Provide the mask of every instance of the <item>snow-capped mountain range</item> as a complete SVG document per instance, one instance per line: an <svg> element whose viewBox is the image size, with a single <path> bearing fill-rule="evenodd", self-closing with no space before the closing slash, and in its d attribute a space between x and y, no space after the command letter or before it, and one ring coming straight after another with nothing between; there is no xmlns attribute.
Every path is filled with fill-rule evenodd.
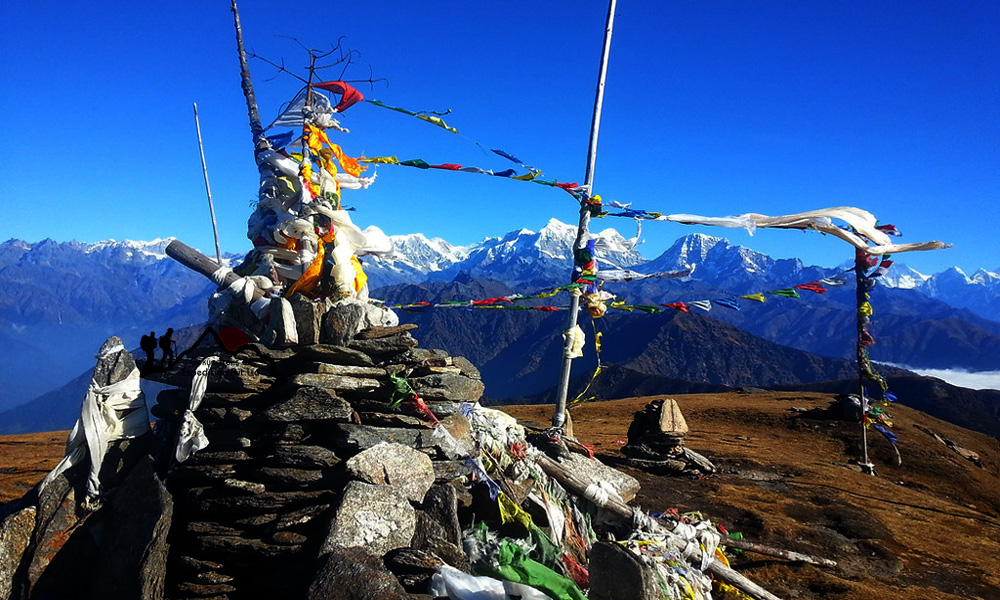
<svg viewBox="0 0 1000 600"><path fill-rule="evenodd" d="M420 234L387 236L375 226L364 231L367 235L387 239L393 248L392 253L362 258L373 289L388 285L452 279L458 272L465 272L475 278L490 278L516 286L538 287L563 282L572 265L572 249L577 227L553 219L538 232L523 229L467 246L455 246L439 238L430 239ZM696 267L694 278L737 294L764 285L791 285L830 276L844 269L807 266L797 259L775 259L754 250L731 244L728 240L703 234L691 234L678 239L669 249L651 260L645 259L637 249L637 239L626 239L612 228L595 234L597 254L602 270L618 267L648 273ZM915 290L926 296L958 308L965 308L986 319L1000 321L1000 271L980 270L970 277L955 267L934 275L926 275L897 262L880 281L884 287Z"/></svg>
<svg viewBox="0 0 1000 600"><path fill-rule="evenodd" d="M205 298L213 287L208 280L167 258L164 250L170 238L148 242L110 240L93 244L47 240L33 243L12 239L0 245L0 347L0 410L32 398L67 381L92 366L92 353L108 335L120 335L128 347L137 347L141 334L200 323L206 318ZM519 230L463 247L419 234L388 236L373 226L365 231L378 253L362 257L375 296L397 284L430 284L456 280L494 280L515 291L541 290L561 285L570 274L576 227L553 220L539 231ZM928 276L896 263L881 283L892 298L878 299L880 315L920 312L925 322L919 326L907 321L906 336L893 346L920 349L917 358L928 356L926 367L993 370L988 355L1000 333L1000 274L982 269L969 277L956 268ZM648 261L637 249L637 238L627 239L611 228L595 234L597 257L604 271L618 267L647 273L695 267L693 281L648 280L608 287L631 302L662 302L671 294L679 300L697 299L698 294L740 294L784 287L827 277L843 269L807 266L797 259L777 259L712 236L693 234L680 238L662 254ZM742 313L713 312L711 317L729 322L767 339L823 355L845 357L844 349L829 349L831 318L808 312L778 314L778 302L768 302L766 307L745 307ZM838 328L851 319L848 286L819 298L803 298L823 311L838 310ZM967 347L953 349L947 365L941 357L941 340L968 340ZM928 320L947 325L950 329L926 334ZM916 366L906 355L884 358Z"/></svg>

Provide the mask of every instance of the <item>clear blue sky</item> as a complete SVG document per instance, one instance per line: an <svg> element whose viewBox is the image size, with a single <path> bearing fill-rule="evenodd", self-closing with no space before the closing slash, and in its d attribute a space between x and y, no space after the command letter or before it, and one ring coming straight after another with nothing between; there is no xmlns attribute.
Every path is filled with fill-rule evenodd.
<svg viewBox="0 0 1000 600"><path fill-rule="evenodd" d="M646 209L720 216L751 211L778 214L838 205L857 205L900 227L907 241L938 239L955 244L953 249L898 257L928 274L956 264L967 270L1000 268L1000 202L1000 4L992 0L949 2L659 2L619 1L595 181L601 195ZM58 2L39 0L0 5L0 114L9 152L0 186L0 239L57 240L147 239L175 236L211 254L211 236L191 108L197 101L224 251L246 251L245 224L257 186L228 0L157 2ZM367 97L414 109L454 110L446 119L463 137L370 105L356 105L342 117L351 134L335 136L349 155L389 155L504 169L508 163L480 151L469 138L509 151L561 181L582 181L606 2L585 0L552 2L242 2L240 7L247 46L300 72L307 57L288 35L317 48L339 39L362 54L346 78L386 77L390 84L361 88ZM384 166L373 189L345 195L361 227L374 223L390 234L418 232L463 244L522 227L538 230L552 217L575 223L576 204L560 190L481 176ZM852 255L845 243L816 234L782 231L757 233L647 222L643 252L652 259L678 236L701 230L776 256L798 256L813 264L836 265ZM259 61L250 62L263 120L269 121L300 84ZM594 224L634 235L633 222L607 218Z"/></svg>

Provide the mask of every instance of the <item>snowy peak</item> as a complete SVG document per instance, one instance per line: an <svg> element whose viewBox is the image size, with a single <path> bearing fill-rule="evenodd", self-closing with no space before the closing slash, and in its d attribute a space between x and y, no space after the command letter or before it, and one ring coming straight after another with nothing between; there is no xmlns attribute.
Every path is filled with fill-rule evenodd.
<svg viewBox="0 0 1000 600"><path fill-rule="evenodd" d="M900 263L894 263L881 278L880 283L887 287L902 289L914 289L923 285L931 277Z"/></svg>

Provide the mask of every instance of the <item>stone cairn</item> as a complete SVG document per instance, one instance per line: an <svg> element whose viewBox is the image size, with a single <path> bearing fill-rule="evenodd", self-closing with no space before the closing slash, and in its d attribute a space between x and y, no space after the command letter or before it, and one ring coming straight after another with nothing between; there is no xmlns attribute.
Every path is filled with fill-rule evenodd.
<svg viewBox="0 0 1000 600"><path fill-rule="evenodd" d="M688 431L688 426L676 401L670 398L655 400L645 406L643 410L636 412L627 434L627 444L621 448L631 466L653 472L671 474L696 475L716 472L715 466L703 456L685 447L683 443Z"/></svg>
<svg viewBox="0 0 1000 600"><path fill-rule="evenodd" d="M463 552L457 514L459 502L470 503L465 487L448 485L470 472L453 450L431 434L437 420L459 443L471 448L469 420L458 412L461 402L477 402L484 388L476 368L466 360L441 351L417 348L411 325L369 327L355 332L359 318L352 318L353 307L326 318L325 337L346 345L312 344L282 350L251 344L212 368L207 392L197 413L211 443L182 464L170 466L166 484L175 500L170 557L167 572L167 598L254 598L263 596L325 598L375 597L374 592L401 595L404 589L381 566L383 556L391 549L409 547L416 535L414 551L394 554L410 584L427 583L436 563L418 550L430 551L456 566L469 568ZM161 391L154 414L176 429L188 405L188 389ZM403 376L431 412L404 401L396 411L389 406L398 390L389 375ZM194 357L164 383L188 383L201 357Z"/></svg>
<svg viewBox="0 0 1000 600"><path fill-rule="evenodd" d="M161 391L151 412L157 419L153 431L110 442L100 470L101 495L86 496L87 472L74 466L17 501L0 506L0 600L115 598L215 600L254 598L304 598L312 600L431 600L430 590L466 585L473 569L515 578L525 549L507 537L513 529L548 541L549 563L547 580L536 589L500 587L512 594L583 600L582 588L595 600L654 600L660 597L660 581L676 581L707 594L712 586L705 569L764 600L775 598L712 557L720 538L710 521L689 525L653 519L628 503L639 491L636 479L575 452L561 453L558 461L526 443L523 428L507 415L477 406L484 387L473 364L442 351L418 348L409 325L399 325L366 302L322 303L317 309L295 311L300 345L284 347L245 342L238 349L199 344L165 372L146 369L146 377L175 387ZM639 414L656 422L656 435L633 424L629 442L649 455L677 446L684 419L671 401L652 404ZM138 366L126 350L105 357L103 346L94 385L116 384ZM179 448L201 427L208 444L183 457ZM670 450L670 460L680 464L689 451ZM208 373L203 390L195 372ZM674 421L671 429L664 430L664 414ZM651 542L607 542L632 538ZM104 347L120 347L114 337ZM689 563L678 568L678 555Z"/></svg>

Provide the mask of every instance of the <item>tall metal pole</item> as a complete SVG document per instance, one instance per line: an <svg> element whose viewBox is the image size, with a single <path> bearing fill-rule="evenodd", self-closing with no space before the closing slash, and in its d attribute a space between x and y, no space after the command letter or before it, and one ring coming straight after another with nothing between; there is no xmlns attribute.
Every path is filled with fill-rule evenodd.
<svg viewBox="0 0 1000 600"><path fill-rule="evenodd" d="M193 102L193 108L199 147L206 189L210 211L217 257L217 263L222 267L221 253L216 219L209 181L200 128L200 124L198 115L197 104Z"/></svg>
<svg viewBox="0 0 1000 600"><path fill-rule="evenodd" d="M616 4L616 0L609 0L609 7L606 22L606 28L596 92L585 176L585 193L589 196L592 190L598 138L608 62ZM552 420L552 427L561 428L565 420L565 415L572 360L569 352L573 341L568 333L564 345L563 360L555 410ZM590 215L590 207L585 201L581 207L577 236L574 245L574 251L584 248L587 240ZM579 307L579 296L575 293L571 296L566 331L571 332L576 326Z"/></svg>

